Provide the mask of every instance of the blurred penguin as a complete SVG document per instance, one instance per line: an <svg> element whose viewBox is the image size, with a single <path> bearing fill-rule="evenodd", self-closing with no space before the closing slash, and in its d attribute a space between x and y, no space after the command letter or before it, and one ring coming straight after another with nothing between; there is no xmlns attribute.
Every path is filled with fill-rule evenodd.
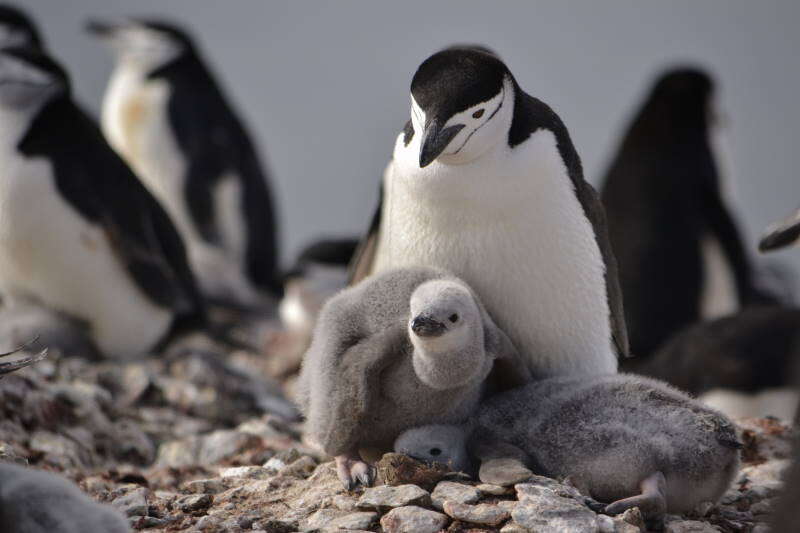
<svg viewBox="0 0 800 533"><path fill-rule="evenodd" d="M116 54L116 65L105 95L102 110L102 128L111 145L126 159L148 188L162 203L175 221L187 245L191 264L209 301L251 307L265 306L264 292L280 293L277 275L278 247L275 214L266 178L252 142L189 35L178 27L158 21L129 20L120 23L91 22L87 29L111 45Z"/></svg>
<svg viewBox="0 0 800 533"><path fill-rule="evenodd" d="M274 376L284 376L298 371L303 353L308 347L318 314L327 300L348 284L348 266L358 245L358 239L346 239L323 239L314 242L301 251L294 265L284 276L284 295L278 307L282 329L268 336L266 351L271 357L270 373Z"/></svg>
<svg viewBox="0 0 800 533"><path fill-rule="evenodd" d="M22 10L14 6L7 4L0 4L0 48L9 47L30 47L40 49L44 48L44 44L39 31L30 16Z"/></svg>
<svg viewBox="0 0 800 533"><path fill-rule="evenodd" d="M674 333L695 322L735 311L739 305L770 302L771 298L755 287L752 266L733 217L723 198L720 180L720 162L714 154L717 125L713 107L714 83L708 74L699 69L685 67L670 70L660 76L629 128L604 180L602 198L606 209L612 246L618 261L632 352L638 356L651 354Z"/></svg>

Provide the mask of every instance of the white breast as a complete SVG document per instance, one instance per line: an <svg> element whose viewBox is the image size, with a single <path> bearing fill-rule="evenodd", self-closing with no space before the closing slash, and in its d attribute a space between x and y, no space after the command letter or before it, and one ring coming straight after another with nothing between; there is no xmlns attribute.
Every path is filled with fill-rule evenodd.
<svg viewBox="0 0 800 533"><path fill-rule="evenodd" d="M550 131L540 130L513 150L504 144L468 165L446 165L436 162L421 170L418 165L419 142L417 134L407 148L398 137L394 158L385 175L385 200L376 271L402 266L426 265L444 268L465 279L476 290L495 319L528 358L535 373L541 376L581 373L615 373L616 357L612 348L603 260L590 223L584 214Z"/></svg>
<svg viewBox="0 0 800 533"><path fill-rule="evenodd" d="M104 231L83 219L60 195L56 188L49 161L42 159L24 159L14 150L1 150L0 157L3 172L0 181L0 291L11 301L17 296L39 300L48 306L86 320L90 324L93 337L99 348L109 356L123 358L139 355L151 348L166 332L172 320L171 312L153 304L135 284L111 250Z"/></svg>
<svg viewBox="0 0 800 533"><path fill-rule="evenodd" d="M241 185L239 177L234 174L223 176L212 193L213 203L222 240L222 246L213 246L202 240L200 233L191 216L185 194L187 163L180 150L170 125L167 107L171 88L164 80L148 80L141 70L127 63L120 63L112 76L103 104L102 119L103 130L110 143L125 159L150 191L166 209L182 236L187 247L189 260L204 293L217 298L233 299L246 305L261 299L246 277L244 264L246 255L246 228L241 206Z"/></svg>

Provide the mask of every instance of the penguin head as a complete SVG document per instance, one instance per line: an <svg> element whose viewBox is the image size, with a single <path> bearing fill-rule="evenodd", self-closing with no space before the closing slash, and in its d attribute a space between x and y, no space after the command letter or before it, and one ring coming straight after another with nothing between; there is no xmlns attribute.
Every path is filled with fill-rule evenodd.
<svg viewBox="0 0 800 533"><path fill-rule="evenodd" d="M17 112L34 112L41 108L45 103L60 95L69 94L69 79L64 69L49 56L36 49L27 47L0 48L0 108Z"/></svg>
<svg viewBox="0 0 800 533"><path fill-rule="evenodd" d="M512 121L515 82L509 70L496 54L485 48L476 46L455 46L436 53L423 62L414 75L411 85L411 121L415 132L420 134L419 167L425 167L437 160L445 164L463 164L475 160L494 146L507 138Z"/></svg>
<svg viewBox="0 0 800 533"><path fill-rule="evenodd" d="M466 432L458 426L444 425L430 425L410 429L402 433L396 440L394 444L394 451L428 463L437 463L445 465L455 471L467 471L470 467L466 444Z"/></svg>
<svg viewBox="0 0 800 533"><path fill-rule="evenodd" d="M31 18L23 11L13 6L6 4L0 4L0 47L24 47L43 48L43 43L41 37Z"/></svg>
<svg viewBox="0 0 800 533"><path fill-rule="evenodd" d="M415 350L413 359L415 371L422 382L436 389L446 389L463 385L473 380L483 371L486 354L483 343L483 332L482 313L472 292L460 282L452 279L427 281L416 288L410 299L410 317L408 323L408 333Z"/></svg>
<svg viewBox="0 0 800 533"><path fill-rule="evenodd" d="M662 123L682 127L695 127L704 128L714 122L715 116L713 106L714 84L709 74L697 67L684 66L667 70L656 80L646 105L659 116L667 119Z"/></svg>
<svg viewBox="0 0 800 533"><path fill-rule="evenodd" d="M193 53L194 48L191 39L186 32L174 25L165 22L143 19L127 19L123 21L114 22L95 20L90 20L85 27L89 33L98 37L109 44L116 54L120 61L136 65L145 70L150 71L160 68L187 54Z"/></svg>

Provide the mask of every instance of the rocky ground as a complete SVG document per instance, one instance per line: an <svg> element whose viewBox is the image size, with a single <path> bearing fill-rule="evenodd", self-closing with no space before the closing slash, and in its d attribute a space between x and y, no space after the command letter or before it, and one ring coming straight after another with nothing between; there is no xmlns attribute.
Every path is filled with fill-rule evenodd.
<svg viewBox="0 0 800 533"><path fill-rule="evenodd" d="M263 531L270 532L356 530L394 532L584 532L634 532L646 530L636 509L614 518L593 513L573 487L543 477L510 479L509 486L484 485L461 474L421 464L402 456L387 453L378 465L381 485L351 493L343 490L330 460L302 443L295 411L283 397L281 384L264 376L275 362L254 353L235 352L224 358L211 352L196 349L131 363L100 363L54 354L33 367L0 378L0 458L64 474L97 500L111 504L128 516L133 529L153 531ZM743 470L718 506L704 506L688 516L668 516L663 528L669 532L767 532L766 521L780 488L780 473L789 464L791 431L777 420L741 420L745 445Z"/></svg>

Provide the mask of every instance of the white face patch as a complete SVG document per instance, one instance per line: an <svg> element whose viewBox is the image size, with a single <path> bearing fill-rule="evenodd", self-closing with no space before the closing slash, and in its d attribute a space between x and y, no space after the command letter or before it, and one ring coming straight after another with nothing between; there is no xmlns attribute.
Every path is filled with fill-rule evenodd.
<svg viewBox="0 0 800 533"><path fill-rule="evenodd" d="M131 26L120 30L112 36L110 41L121 57L138 63L147 68L156 68L170 61L179 55L182 50L183 46L165 33L139 26Z"/></svg>

